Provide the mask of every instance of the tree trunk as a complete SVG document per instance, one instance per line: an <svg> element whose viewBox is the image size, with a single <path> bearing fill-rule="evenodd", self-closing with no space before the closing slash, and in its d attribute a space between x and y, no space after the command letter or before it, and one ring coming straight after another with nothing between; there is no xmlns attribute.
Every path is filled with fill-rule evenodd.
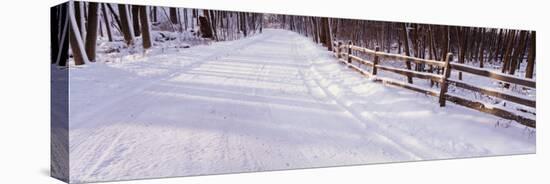
<svg viewBox="0 0 550 184"><path fill-rule="evenodd" d="M213 38L212 29L210 28L210 24L207 18L203 16L199 16L200 27L200 31L202 35L203 38Z"/></svg>
<svg viewBox="0 0 550 184"><path fill-rule="evenodd" d="M83 35L81 31L79 30L83 29L82 26L83 28L82 16L81 11L82 11L80 3L82 3L83 2L75 1L74 4L74 14L76 22L76 23L78 30L74 30L77 31L78 31Z"/></svg>
<svg viewBox="0 0 550 184"><path fill-rule="evenodd" d="M157 22L157 8L155 5L152 9L152 22Z"/></svg>
<svg viewBox="0 0 550 184"><path fill-rule="evenodd" d="M535 61L536 47L536 33L535 31L531 31L530 42L529 46L529 50L527 62L526 73L525 77L528 78L533 78Z"/></svg>
<svg viewBox="0 0 550 184"><path fill-rule="evenodd" d="M74 8L79 10L78 11L77 13L76 11L74 12L78 14L74 17L78 19L77 20L79 25L79 27L78 27L81 34L81 37L84 38L86 37L86 18L85 9L84 7L86 2L82 2L82 1L77 4L74 5L78 5Z"/></svg>
<svg viewBox="0 0 550 184"><path fill-rule="evenodd" d="M183 22L185 31L186 30L188 30L188 9L184 8L183 10L183 14L184 20Z"/></svg>
<svg viewBox="0 0 550 184"><path fill-rule="evenodd" d="M503 64L501 72L504 73L508 72L510 63L510 59L511 57L514 44L515 36L515 30L511 30L508 34L506 44L506 49L504 54L503 55Z"/></svg>
<svg viewBox="0 0 550 184"><path fill-rule="evenodd" d="M83 40L79 31L78 28L77 20L75 14L75 10L79 7L75 7L75 6L74 2L70 1L69 4L69 16L70 20L69 39L71 50L73 54L73 58L75 63L75 65L82 65L88 62L89 61L86 54L84 45Z"/></svg>
<svg viewBox="0 0 550 184"><path fill-rule="evenodd" d="M519 42L519 43L515 49L514 50L509 68L509 73L510 75L514 75L517 68L518 68L517 66L519 62L522 58L519 58L519 57L524 50L525 46L524 42L525 42L527 34L527 31L520 31Z"/></svg>
<svg viewBox="0 0 550 184"><path fill-rule="evenodd" d="M313 29L312 28L313 32L313 37L315 42L318 43L319 43L319 30L317 28L317 23L316 18L312 17L311 17Z"/></svg>
<svg viewBox="0 0 550 184"><path fill-rule="evenodd" d="M478 45L479 48L477 58L479 62L479 67L482 68L484 67L484 53L485 47L484 49L485 40L486 42L485 36L480 36L479 40L480 39L481 39ZM485 34L485 29L483 28L481 28L480 34Z"/></svg>
<svg viewBox="0 0 550 184"><path fill-rule="evenodd" d="M246 13L241 13L241 20L242 18L241 25L241 29L243 33L243 35L245 38L248 34L247 30L246 17Z"/></svg>
<svg viewBox="0 0 550 184"><path fill-rule="evenodd" d="M468 50L469 42L468 42L469 28L461 27L463 28L457 28L460 29L459 45L460 49L459 54L459 58L458 62L461 63L465 63L466 53L467 55ZM462 80L462 72L459 72L458 79L461 80Z"/></svg>
<svg viewBox="0 0 550 184"><path fill-rule="evenodd" d="M146 49L151 48L152 46L151 34L149 18L147 11L147 7L145 6L138 6L139 14L139 19L141 24L141 28L143 43L143 48Z"/></svg>
<svg viewBox="0 0 550 184"><path fill-rule="evenodd" d="M101 6L104 21L107 32L108 39L111 43L113 41L112 36L111 26L110 23L109 18L107 13L106 8L104 3L102 3L102 8Z"/></svg>
<svg viewBox="0 0 550 184"><path fill-rule="evenodd" d="M133 24L134 36L138 37L141 33L140 32L139 15L139 9L138 5L133 5L131 6L132 14L132 20Z"/></svg>
<svg viewBox="0 0 550 184"><path fill-rule="evenodd" d="M177 24L178 22L177 9L175 8L170 8L170 20L172 23L173 24Z"/></svg>
<svg viewBox="0 0 550 184"><path fill-rule="evenodd" d="M96 46L98 27L98 4L95 2L89 2L88 11L88 20L87 33L85 45L85 50L89 60L92 62L95 62Z"/></svg>
<svg viewBox="0 0 550 184"><path fill-rule="evenodd" d="M325 25L324 25L325 23L324 18L320 18L319 21L319 37L320 43L324 46L326 46L326 34Z"/></svg>
<svg viewBox="0 0 550 184"><path fill-rule="evenodd" d="M330 52L331 51L333 50L332 39L331 24L329 19L327 18L325 18L326 26L326 36L327 48Z"/></svg>
<svg viewBox="0 0 550 184"><path fill-rule="evenodd" d="M409 39L406 23L402 23L402 27L404 43L404 48L405 54L406 56L410 56ZM407 60L406 63L406 67L409 71L410 70L412 69L410 61ZM413 81L411 76L407 76L407 82L412 85Z"/></svg>
<svg viewBox="0 0 550 184"><path fill-rule="evenodd" d="M67 61L68 57L69 43L69 32L70 26L68 14L68 6L66 3L55 7L51 7L51 13L56 13L55 19L50 22L51 26L51 36L52 42L51 57L51 64L57 64L60 66L66 66Z"/></svg>
<svg viewBox="0 0 550 184"><path fill-rule="evenodd" d="M122 28L123 27L120 19L116 12L115 12L113 7L110 4L106 4L106 5L110 11L112 16L116 23L121 34L122 35L123 35Z"/></svg>
<svg viewBox="0 0 550 184"><path fill-rule="evenodd" d="M210 25L211 25L213 38L217 41L218 41L217 28L216 30L217 22L215 16L215 12L212 10L209 11Z"/></svg>
<svg viewBox="0 0 550 184"><path fill-rule="evenodd" d="M125 40L128 45L134 44L133 43L133 36L132 32L130 28L129 19L126 5L120 4L119 3L118 8L120 14L121 24L121 30Z"/></svg>

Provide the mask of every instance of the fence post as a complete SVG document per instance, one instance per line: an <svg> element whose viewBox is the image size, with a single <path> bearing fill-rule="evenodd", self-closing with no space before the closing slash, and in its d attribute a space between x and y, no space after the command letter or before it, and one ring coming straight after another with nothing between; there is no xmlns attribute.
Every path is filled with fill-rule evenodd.
<svg viewBox="0 0 550 184"><path fill-rule="evenodd" d="M337 47L336 52L337 50L337 58L340 59L341 57L341 49L342 43L343 42L339 41Z"/></svg>
<svg viewBox="0 0 550 184"><path fill-rule="evenodd" d="M375 75L377 75L377 66L379 62L379 57L377 53L379 50L379 46L376 46L375 49L374 59L373 62L372 73L373 77Z"/></svg>
<svg viewBox="0 0 550 184"><path fill-rule="evenodd" d="M441 81L441 90L439 95L439 99L440 107L444 107L445 105L446 100L445 97L446 94L448 89L448 85L447 80L450 76L451 72L451 67L450 62L453 58L453 57L452 53L448 53L446 57L445 64L444 72L443 77Z"/></svg>
<svg viewBox="0 0 550 184"><path fill-rule="evenodd" d="M348 44L348 56L347 54L348 59L348 63L350 63L351 65L352 61L351 56L352 52L351 45L352 45L352 41L349 41Z"/></svg>

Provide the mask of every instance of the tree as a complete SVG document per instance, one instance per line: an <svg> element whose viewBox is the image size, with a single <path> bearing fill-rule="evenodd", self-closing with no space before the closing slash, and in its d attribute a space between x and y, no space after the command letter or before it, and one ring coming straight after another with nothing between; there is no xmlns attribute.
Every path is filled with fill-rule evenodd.
<svg viewBox="0 0 550 184"><path fill-rule="evenodd" d="M178 21L177 8L170 8L169 12L170 14L170 20L172 24L178 24Z"/></svg>
<svg viewBox="0 0 550 184"><path fill-rule="evenodd" d="M321 27L320 38L322 43L326 46L328 50L332 50L332 45L329 21L328 18L322 18L320 19Z"/></svg>
<svg viewBox="0 0 550 184"><path fill-rule="evenodd" d="M86 54L84 45L83 40L78 27L77 20L75 14L75 5L73 1L69 1L69 13L70 23L69 36L69 40L74 59L75 65L82 65L89 62L88 58Z"/></svg>
<svg viewBox="0 0 550 184"><path fill-rule="evenodd" d="M98 3L92 2L90 2L88 8L88 20L87 33L85 45L85 50L89 60L92 62L96 61L95 60L96 44L98 28Z"/></svg>
<svg viewBox="0 0 550 184"><path fill-rule="evenodd" d="M67 4L61 4L61 5L53 7L50 9L52 17L50 24L51 28L51 60L51 64L57 64L60 66L65 66L68 58L69 40L69 31L70 27Z"/></svg>
<svg viewBox="0 0 550 184"><path fill-rule="evenodd" d="M517 68L518 63L520 63L519 59L520 60L524 59L519 57L524 51L525 45L525 41L527 37L527 31L521 30L523 31L520 31L519 39L519 43L517 47L517 48L514 49L514 52L512 56L510 65L509 66L509 73L510 75L514 75Z"/></svg>
<svg viewBox="0 0 550 184"><path fill-rule="evenodd" d="M210 38L214 39L214 34L212 31L210 20L208 17L208 13L209 14L208 10L204 10L203 12L204 16L199 16L200 27L200 31L202 35L203 38Z"/></svg>
<svg viewBox="0 0 550 184"><path fill-rule="evenodd" d="M134 32L134 36L140 36L141 33L140 32L139 15L140 11L139 10L139 5L133 5L131 6L132 14L133 28Z"/></svg>
<svg viewBox="0 0 550 184"><path fill-rule="evenodd" d="M503 59L501 71L502 73L506 73L509 69L510 62L515 40L515 34L516 34L515 30L512 30L507 33L508 34L506 44L506 49L503 55L504 58Z"/></svg>
<svg viewBox="0 0 550 184"><path fill-rule="evenodd" d="M317 23L317 21L315 17L310 17L311 24L309 25L313 28L309 29L311 30L311 34L314 42L317 43L319 43L319 33L318 35L319 30L316 28L318 28Z"/></svg>
<svg viewBox="0 0 550 184"><path fill-rule="evenodd" d="M460 47L459 54L459 58L458 62L462 64L465 63L465 59L467 54L468 48L468 36L470 28L462 27L461 28L457 28L459 43L459 49ZM461 80L462 80L462 72L459 72L458 79Z"/></svg>
<svg viewBox="0 0 550 184"><path fill-rule="evenodd" d="M153 8L152 6L152 11L151 15L152 19L152 22L157 22L157 8L155 5Z"/></svg>
<svg viewBox="0 0 550 184"><path fill-rule="evenodd" d="M102 15L103 13L103 18L107 32L108 39L111 43L113 41L112 36L111 26L110 23L108 15L106 9L105 3L102 3L101 5Z"/></svg>
<svg viewBox="0 0 550 184"><path fill-rule="evenodd" d="M478 53L477 58L479 61L479 67L482 68L484 67L484 48L485 50L484 46L486 45L484 45L487 39L486 38L488 37L482 36L481 35L479 39L481 39L479 44L478 45ZM483 34L484 34L486 30L484 29L486 28L481 28L482 35Z"/></svg>
<svg viewBox="0 0 550 184"><path fill-rule="evenodd" d="M533 78L534 68L535 61L536 47L536 33L535 31L531 31L530 41L529 48L529 52L527 61L527 65L525 77L528 78Z"/></svg>
<svg viewBox="0 0 550 184"><path fill-rule="evenodd" d="M127 5L121 4L118 5L119 15L120 13L121 29L122 33L127 44L129 45L133 44L134 36L133 36L129 20L128 10L127 9Z"/></svg>
<svg viewBox="0 0 550 184"><path fill-rule="evenodd" d="M139 19L141 24L141 28L143 43L143 48L146 49L151 48L152 44L150 30L150 26L149 17L147 11L147 7L145 6L137 6L139 11Z"/></svg>
<svg viewBox="0 0 550 184"><path fill-rule="evenodd" d="M409 39L407 27L408 26L404 23L402 23L402 27L404 43L405 53L406 56L410 56ZM411 70L411 65L410 61L406 61L406 68L409 70ZM412 77L411 76L407 76L407 82L411 84L413 83Z"/></svg>

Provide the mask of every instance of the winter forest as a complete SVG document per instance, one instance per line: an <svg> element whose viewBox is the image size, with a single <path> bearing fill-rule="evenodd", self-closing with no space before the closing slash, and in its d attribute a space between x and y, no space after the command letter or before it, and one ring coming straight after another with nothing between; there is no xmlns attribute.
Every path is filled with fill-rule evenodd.
<svg viewBox="0 0 550 184"><path fill-rule="evenodd" d="M299 168L499 155L534 153L536 128L536 32L527 30L408 23L185 8L72 1L51 8L51 51L52 83L68 72L69 89L52 89L52 104L56 93L66 92L70 95L68 146L71 166L53 165L54 171L71 170L67 180L82 182L275 170Z"/></svg>

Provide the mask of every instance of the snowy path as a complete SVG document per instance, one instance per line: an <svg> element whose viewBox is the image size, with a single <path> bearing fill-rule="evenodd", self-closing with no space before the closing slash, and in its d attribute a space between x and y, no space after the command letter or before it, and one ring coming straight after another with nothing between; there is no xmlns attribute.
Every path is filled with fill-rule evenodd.
<svg viewBox="0 0 550 184"><path fill-rule="evenodd" d="M294 33L282 30L265 30L263 34L240 40L190 48L175 52L155 51L147 57L122 58L123 61L106 64L92 64L84 68L71 70L70 155L71 181L91 181L257 171L326 166L479 156L530 153L535 153L535 139L518 126L495 127L496 117L453 105L441 109L435 99L403 89L390 87L374 83L339 64L325 49Z"/></svg>

